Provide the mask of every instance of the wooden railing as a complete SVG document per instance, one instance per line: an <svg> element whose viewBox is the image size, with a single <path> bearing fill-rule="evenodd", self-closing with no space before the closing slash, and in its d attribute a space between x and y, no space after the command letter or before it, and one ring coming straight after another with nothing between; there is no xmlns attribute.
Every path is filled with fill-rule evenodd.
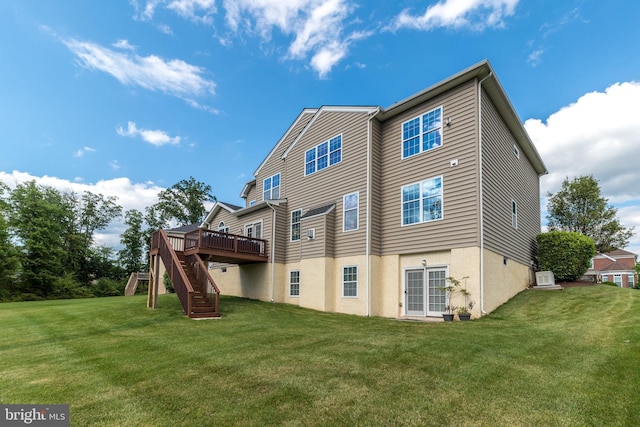
<svg viewBox="0 0 640 427"><path fill-rule="evenodd" d="M197 280L202 290L212 302L214 313L219 314L219 299L220 291L213 279L210 275L207 267L197 253L186 257L189 264L194 266Z"/></svg>
<svg viewBox="0 0 640 427"><path fill-rule="evenodd" d="M192 249L210 249L240 254L266 256L267 240L260 239L212 230L199 229L185 234L184 247L185 251Z"/></svg>
<svg viewBox="0 0 640 427"><path fill-rule="evenodd" d="M192 311L191 306L193 289L182 267L173 247L172 242L164 230L158 230L153 233L152 238L152 250L156 249L164 264L171 281L185 312L188 316Z"/></svg>

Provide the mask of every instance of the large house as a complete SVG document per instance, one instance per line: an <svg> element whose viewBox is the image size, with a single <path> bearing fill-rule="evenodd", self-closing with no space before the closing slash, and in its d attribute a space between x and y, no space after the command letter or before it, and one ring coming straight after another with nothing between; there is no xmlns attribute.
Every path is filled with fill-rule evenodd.
<svg viewBox="0 0 640 427"><path fill-rule="evenodd" d="M326 106L303 109L264 159L241 192L242 206L217 201L198 230L185 244L209 263L209 274L222 294L287 303L324 311L395 318L440 316L451 305L460 305L462 301L448 301L443 289L449 276L462 280L475 303L472 314L477 317L488 313L534 282L532 267L535 254L535 237L540 231L539 177L548 171L527 134L488 61L483 61L387 108L375 106Z"/></svg>
<svg viewBox="0 0 640 427"><path fill-rule="evenodd" d="M606 281L615 283L618 287L632 288L636 285L635 276L635 270L637 259L637 255L628 251L617 249L613 251L605 253L600 253L591 259L590 266L585 275L598 284Z"/></svg>

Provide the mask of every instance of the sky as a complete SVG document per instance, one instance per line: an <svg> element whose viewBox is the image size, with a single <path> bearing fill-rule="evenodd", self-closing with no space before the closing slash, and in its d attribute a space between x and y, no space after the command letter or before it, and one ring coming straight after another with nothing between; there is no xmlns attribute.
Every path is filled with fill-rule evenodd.
<svg viewBox="0 0 640 427"><path fill-rule="evenodd" d="M100 2L85 0L2 0L0 4L0 179L11 186L32 180L61 190L115 195L124 209L142 210L155 202L158 192L190 176L211 186L216 199L238 205L244 184L303 108L337 105L389 106L487 58L550 172L541 178L543 226L547 192L557 193L563 180L592 173L624 226L637 228L627 249L640 255L640 169L635 163L640 157L640 4L638 0L370 0L117 0ZM95 237L98 244L117 247L124 225L119 221Z"/></svg>

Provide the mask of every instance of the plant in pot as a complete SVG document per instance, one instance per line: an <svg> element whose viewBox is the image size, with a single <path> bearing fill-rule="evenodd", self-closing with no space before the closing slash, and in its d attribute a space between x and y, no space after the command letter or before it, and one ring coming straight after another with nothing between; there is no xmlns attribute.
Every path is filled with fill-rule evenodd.
<svg viewBox="0 0 640 427"><path fill-rule="evenodd" d="M458 309L458 307L451 305L451 298L456 292L461 282L452 277L446 278L448 284L445 286L438 287L438 289L445 292L446 300L445 313L442 314L444 321L453 321L454 316L454 312Z"/></svg>
<svg viewBox="0 0 640 427"><path fill-rule="evenodd" d="M461 279L464 281L464 287L461 287L461 282L454 278L450 278L455 284L456 289L458 293L464 297L464 305L458 307L457 312L458 316L461 321L465 321L470 320L471 315L470 310L472 310L474 306L474 301L469 301L470 293L466 287L466 280L469 278L466 276Z"/></svg>
<svg viewBox="0 0 640 427"><path fill-rule="evenodd" d="M473 301L468 301L470 293L466 288L466 282L468 275L460 279L453 277L446 277L448 285L438 288L446 293L447 306L445 308L446 313L442 314L445 321L453 321L454 312L456 311L460 320L470 320L470 311L474 305ZM452 296L456 294L457 292L464 297L464 305L459 307L451 304Z"/></svg>

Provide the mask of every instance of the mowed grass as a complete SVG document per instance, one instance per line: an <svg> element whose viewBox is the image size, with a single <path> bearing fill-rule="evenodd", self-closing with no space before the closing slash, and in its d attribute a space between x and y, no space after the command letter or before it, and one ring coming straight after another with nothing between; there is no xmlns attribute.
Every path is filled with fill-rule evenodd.
<svg viewBox="0 0 640 427"><path fill-rule="evenodd" d="M634 426L640 424L640 291L599 286L558 291L525 291L484 319L469 322L421 323L316 312L292 306L222 297L222 320L193 321L185 317L175 295L161 296L157 310L145 309L145 296L0 304L0 403L69 403L73 426L175 426L274 425L449 426Z"/></svg>

